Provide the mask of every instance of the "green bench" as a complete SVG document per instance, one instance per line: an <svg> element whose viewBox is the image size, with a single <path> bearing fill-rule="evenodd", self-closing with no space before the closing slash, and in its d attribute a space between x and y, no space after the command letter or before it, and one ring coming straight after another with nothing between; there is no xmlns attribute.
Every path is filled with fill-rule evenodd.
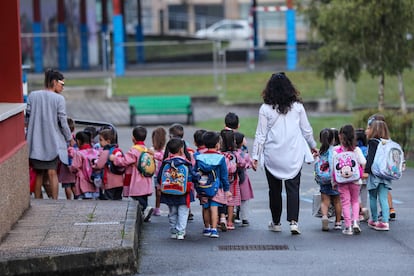
<svg viewBox="0 0 414 276"><path fill-rule="evenodd" d="M135 116L148 115L170 115L183 114L187 115L187 124L193 124L194 122L192 103L191 97L187 95L161 95L159 96L133 96L128 98L128 102L130 110L130 125L132 126L136 125Z"/></svg>

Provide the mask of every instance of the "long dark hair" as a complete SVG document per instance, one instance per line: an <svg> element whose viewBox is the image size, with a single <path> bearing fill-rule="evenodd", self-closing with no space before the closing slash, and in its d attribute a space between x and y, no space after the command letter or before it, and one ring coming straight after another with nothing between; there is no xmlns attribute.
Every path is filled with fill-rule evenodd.
<svg viewBox="0 0 414 276"><path fill-rule="evenodd" d="M349 151L353 151L355 149L356 145L356 140L354 127L352 125L348 124L349 125L345 125L340 128L339 132L341 144L345 149Z"/></svg>
<svg viewBox="0 0 414 276"><path fill-rule="evenodd" d="M332 143L333 139L334 139L334 135L332 130L328 128L323 128L325 129L322 129L319 136L321 145L320 150L320 154L322 154L326 152L329 148Z"/></svg>
<svg viewBox="0 0 414 276"><path fill-rule="evenodd" d="M285 114L289 111L291 107L294 102L302 102L300 96L300 92L295 88L291 82L283 72L273 74L268 81L266 87L262 92L262 96L265 103L270 105L280 113Z"/></svg>
<svg viewBox="0 0 414 276"><path fill-rule="evenodd" d="M49 69L45 71L45 77L44 82L45 88L52 88L53 86L53 81L57 81L62 80L64 79L63 75L59 72L55 70L51 69Z"/></svg>

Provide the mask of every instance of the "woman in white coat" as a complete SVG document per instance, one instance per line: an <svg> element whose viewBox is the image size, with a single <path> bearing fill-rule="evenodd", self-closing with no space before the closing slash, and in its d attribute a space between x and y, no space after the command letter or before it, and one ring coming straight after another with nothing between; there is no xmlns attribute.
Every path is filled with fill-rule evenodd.
<svg viewBox="0 0 414 276"><path fill-rule="evenodd" d="M262 93L264 103L260 106L259 115L252 155L253 162L253 166L257 167L259 158L264 166L269 188L269 206L271 211L272 219L269 224L269 230L279 233L282 229L280 221L282 210L282 190L284 181L287 197L287 220L290 224L290 229L292 234L300 234L298 225L300 196L299 194L301 170L304 161L309 162L314 161L311 152L317 153L317 151L312 128L309 122L298 92L284 73L271 74L272 75Z"/></svg>

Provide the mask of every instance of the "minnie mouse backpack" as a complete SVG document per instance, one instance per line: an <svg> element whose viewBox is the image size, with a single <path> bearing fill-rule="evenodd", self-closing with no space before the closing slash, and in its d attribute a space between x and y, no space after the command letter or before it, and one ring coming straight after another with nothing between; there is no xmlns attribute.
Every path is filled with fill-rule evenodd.
<svg viewBox="0 0 414 276"><path fill-rule="evenodd" d="M336 153L333 158L333 169L334 173L333 174L335 182L341 184L354 182L360 179L362 175L362 168L357 161L357 154L353 151L344 151L343 147L341 146L335 149Z"/></svg>

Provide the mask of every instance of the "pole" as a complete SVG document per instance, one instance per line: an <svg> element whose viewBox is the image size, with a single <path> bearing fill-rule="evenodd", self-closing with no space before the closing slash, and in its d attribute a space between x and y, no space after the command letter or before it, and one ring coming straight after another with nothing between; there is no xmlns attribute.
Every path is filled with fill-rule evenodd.
<svg viewBox="0 0 414 276"><path fill-rule="evenodd" d="M116 76L124 76L125 72L125 51L123 46L124 40L124 35L123 16L121 10L121 0L113 0L113 39L114 51L115 73Z"/></svg>
<svg viewBox="0 0 414 276"><path fill-rule="evenodd" d="M86 16L87 11L86 10L86 0L81 0L80 5L80 29L81 49L81 65L82 69L89 69L89 63L88 44L88 32Z"/></svg>
<svg viewBox="0 0 414 276"><path fill-rule="evenodd" d="M144 40L142 24L142 11L141 0L137 0L137 14L138 22L136 28L136 41L138 42L137 51L137 62L140 64L144 63L144 47L142 44L142 43Z"/></svg>
<svg viewBox="0 0 414 276"><path fill-rule="evenodd" d="M286 32L287 41L286 54L287 70L293 71L296 70L297 56L296 34L295 17L295 11L293 7L293 0L286 0L287 7L286 16Z"/></svg>
<svg viewBox="0 0 414 276"><path fill-rule="evenodd" d="M42 33L41 12L40 4L40 0L33 0L33 20L32 27L34 35L33 40L33 45L34 67L34 72L39 73L43 71L43 43L42 38L40 35ZM36 34L39 34L39 36L36 36Z"/></svg>
<svg viewBox="0 0 414 276"><path fill-rule="evenodd" d="M57 12L58 28L58 65L60 70L62 71L66 71L68 67L68 60L67 55L68 51L67 38L67 28L65 22L65 1L63 0L58 0Z"/></svg>

